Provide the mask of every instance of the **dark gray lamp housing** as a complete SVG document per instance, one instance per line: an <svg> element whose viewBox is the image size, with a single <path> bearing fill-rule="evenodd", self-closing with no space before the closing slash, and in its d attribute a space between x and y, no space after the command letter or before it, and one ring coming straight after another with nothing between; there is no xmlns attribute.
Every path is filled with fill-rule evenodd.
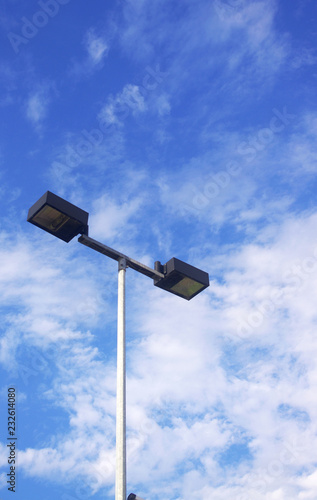
<svg viewBox="0 0 317 500"><path fill-rule="evenodd" d="M66 242L68 242L78 234L88 234L88 213L67 201L48 191L29 209L27 221L35 225Z"/></svg>
<svg viewBox="0 0 317 500"><path fill-rule="evenodd" d="M176 258L172 258L163 266L159 261L155 262L155 269L165 275L164 278L154 279L154 285L188 300L192 298L209 286L209 274Z"/></svg>
<svg viewBox="0 0 317 500"><path fill-rule="evenodd" d="M140 497L132 493L128 496L127 500L145 500Z"/></svg>

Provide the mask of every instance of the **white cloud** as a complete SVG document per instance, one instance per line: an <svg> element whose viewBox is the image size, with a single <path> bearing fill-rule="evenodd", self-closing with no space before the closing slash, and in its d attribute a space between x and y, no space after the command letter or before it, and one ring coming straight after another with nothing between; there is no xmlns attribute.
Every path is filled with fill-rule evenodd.
<svg viewBox="0 0 317 500"><path fill-rule="evenodd" d="M98 34L94 28L90 28L85 34L83 38L83 43L85 54L81 59L74 59L71 64L69 71L70 76L80 78L90 76L97 70L101 70L108 55L110 48L108 39L101 34Z"/></svg>
<svg viewBox="0 0 317 500"><path fill-rule="evenodd" d="M259 0L254 2L247 2L239 0L233 4L219 1L214 4L219 7L223 7L221 18L222 38L233 39L238 35L241 40L232 54L230 61L231 69L235 66L234 62L241 64L244 58L252 53L256 58L251 62L251 67L253 72L257 69L260 73L268 75L279 71L281 65L286 59L289 54L289 49L286 38L280 32L278 36L274 26L274 22L276 15L276 2ZM252 78L251 71L247 77ZM220 13L220 9L218 9L218 14Z"/></svg>
<svg viewBox="0 0 317 500"><path fill-rule="evenodd" d="M47 94L40 90L30 95L26 103L26 115L29 120L35 125L41 124L47 115L48 107L50 100Z"/></svg>
<svg viewBox="0 0 317 500"><path fill-rule="evenodd" d="M316 498L317 490L317 471L314 471L314 472L305 476L301 478L297 481L300 486L304 487L304 491L300 492L298 498L301 500L307 499L312 499Z"/></svg>
<svg viewBox="0 0 317 500"><path fill-rule="evenodd" d="M168 96L165 94L161 94L155 99L155 103L157 107L159 116L163 116L170 113L171 107Z"/></svg>
<svg viewBox="0 0 317 500"><path fill-rule="evenodd" d="M216 230L229 224L234 224L234 231L243 234L256 234L260 225L282 220L289 211L298 196L307 196L307 182L312 183L316 169L316 139L317 129L315 112L297 115L290 109L281 106L279 110L273 108L271 118L264 125L238 132L215 133L207 139L213 144L213 148L177 165L177 172L182 171L181 175L160 176L156 181L159 191L161 202L170 210L183 218L190 217L205 222ZM192 174L193 168L197 174L193 180ZM283 189L286 184L287 190Z"/></svg>
<svg viewBox="0 0 317 500"><path fill-rule="evenodd" d="M291 135L288 142L285 146L285 161L291 168L290 173L293 179L298 180L302 175L315 174L317 170L316 154L317 154L316 142L317 132L317 116L315 112L310 112L302 116L297 117L295 129Z"/></svg>
<svg viewBox="0 0 317 500"><path fill-rule="evenodd" d="M65 246L63 256L53 253L61 242L38 240L34 246L24 238L10 236L2 233L1 237L2 247L0 252L1 262L0 289L3 307L14 307L18 303L23 311L22 315L13 315L4 310L3 316L4 334L1 340L1 362L7 366L15 365L15 351L19 346L21 342L41 348L45 348L53 344L77 339L89 342L90 334L81 328L95 324L102 313L108 310L94 284L94 279L91 274L89 261L84 267L87 278L85 284L75 268L70 269L66 263L68 258L72 258L72 251L70 247ZM10 357L5 356L8 349L12 349ZM67 271L65 275L65 264Z"/></svg>
<svg viewBox="0 0 317 500"><path fill-rule="evenodd" d="M37 131L41 131L42 129L43 123L48 117L49 106L51 105L53 99L57 94L56 86L54 81L43 81L45 82L33 84L34 90L30 91L24 105L25 114L27 118L34 126Z"/></svg>
<svg viewBox="0 0 317 500"><path fill-rule="evenodd" d="M128 228L129 223L136 215L140 208L142 202L141 198L136 198L121 204L116 203L106 195L104 195L94 202L94 209L91 215L91 225L93 228L93 234L102 240L107 241L120 237L124 232L129 240L129 235L132 228L130 224L130 231Z"/></svg>
<svg viewBox="0 0 317 500"><path fill-rule="evenodd" d="M303 67L315 65L317 61L317 58L315 50L304 48L303 48L296 50L290 66L296 70L297 70Z"/></svg>
<svg viewBox="0 0 317 500"><path fill-rule="evenodd" d="M89 30L86 35L85 39L86 47L88 54L92 64L96 65L101 63L103 59L107 56L109 49L108 43L102 36L98 36L93 30Z"/></svg>
<svg viewBox="0 0 317 500"><path fill-rule="evenodd" d="M178 100L180 94L187 92L189 88L197 88L197 81L205 77L210 91L205 92L205 100L202 95L199 99L208 103L223 86L230 91L229 107L228 112L232 114L232 100L243 99L256 89L257 95L274 82L290 53L287 37L275 29L274 22L276 14L276 2L259 0L254 2L229 2L220 0L210 3L207 7L206 2L197 1L193 4L185 0L184 7L178 13L180 21L176 32L169 20L173 6L168 2L164 2L164 9L161 2L153 1L150 6L142 2L125 2L125 24L121 34L121 43L131 58L135 58L142 62L154 58L165 42L168 48L171 44L174 49L165 51L169 78L166 84L172 99ZM203 52L209 54L208 60L204 59L204 67L201 69L201 58L195 55ZM204 106L200 102L195 113L203 112ZM220 65L224 70L219 72ZM225 50L230 45L230 51Z"/></svg>
<svg viewBox="0 0 317 500"><path fill-rule="evenodd" d="M217 307L217 299L209 302L202 298L185 306L176 299L162 298L159 306L153 293L142 318L143 340L137 345L133 354L133 370L138 377L129 381L129 390L138 397L136 405L157 408L156 421L171 428L174 434L170 442L177 442L177 420L173 421L181 408L183 422L190 417L198 422L203 412L220 406L232 426L227 429L227 437L222 446L239 436L238 429L243 429L249 440L254 459L249 466L254 478L247 479L246 488L255 496L261 479L261 498L287 498L289 472L313 461L314 446L311 442L316 412L313 395L307 387L308 373L313 387L316 382L314 327L315 321L315 299L317 287L317 263L314 272L308 266L314 246L313 229L316 223L316 214L300 220L293 219L276 229L274 238L258 246L251 246L236 252L234 264L227 255L220 265L237 269L240 264L248 273L225 273L226 284L215 288L213 282L209 292L217 296L222 288L225 305ZM274 312L268 311L265 323L252 330L251 338L236 338L236 352L232 351L232 363L241 363L240 373L235 369L236 376L231 376L227 366L220 371L221 337L231 330L231 303L238 311L237 317L244 317L244 305L245 291L251 307L259 307L253 302L261 293L263 282L273 290L298 258L302 264L303 284L298 290L289 290ZM204 498L226 498L235 491L232 484L222 496L221 489L205 489ZM192 456L189 446L177 459L177 453L170 454L176 459L173 463L168 462L169 470L174 470L178 461ZM294 416L282 417L277 411L282 404L289 404L294 410ZM141 446L140 455L153 451L150 442L154 437L153 433ZM209 481L201 477L201 486L197 485L192 497L198 499L204 485ZM244 365L243 351L254 349L255 360L247 356L248 364ZM206 431L195 437L197 445L202 439L207 453ZM298 409L310 416L310 420L300 420L295 416ZM240 485L238 491L243 494L243 482L237 468L235 479ZM307 306L304 310L296 306L304 301ZM295 334L300 329L302 333L299 340ZM169 314L165 317L163 311L169 309ZM307 355L311 356L312 364L308 361ZM308 265L306 275L304 262ZM163 332L174 332L171 336ZM298 358L292 361L292 354ZM194 435L192 427L189 435ZM279 330L274 327L275 320Z"/></svg>
<svg viewBox="0 0 317 500"><path fill-rule="evenodd" d="M140 113L147 111L147 105L138 85L127 84L116 96L110 96L107 101L106 105L102 109L100 113L100 118L110 124L114 124L121 125L126 118L131 114L136 117Z"/></svg>

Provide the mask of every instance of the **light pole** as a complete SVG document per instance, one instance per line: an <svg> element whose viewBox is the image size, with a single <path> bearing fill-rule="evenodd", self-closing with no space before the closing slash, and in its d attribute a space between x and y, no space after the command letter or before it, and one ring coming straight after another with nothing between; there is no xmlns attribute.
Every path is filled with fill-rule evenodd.
<svg viewBox="0 0 317 500"><path fill-rule="evenodd" d="M126 500L126 368L125 345L125 281L126 269L129 267L153 279L154 285L188 300L192 298L209 286L209 278L207 273L175 258L170 259L164 266L158 260L153 269L93 239L88 236L88 213L56 195L48 191L29 209L27 221L50 233L66 242L80 234L78 241L88 247L113 259L118 262L118 306L117 329L117 397L116 420L116 500ZM129 499L141 499L134 494L130 494Z"/></svg>
<svg viewBox="0 0 317 500"><path fill-rule="evenodd" d="M126 496L126 376L125 341L125 286L126 268L127 264L126 259L123 258L118 261L118 302L117 325L117 380L116 435L116 472L115 487L116 491L115 496L115 500L125 500Z"/></svg>

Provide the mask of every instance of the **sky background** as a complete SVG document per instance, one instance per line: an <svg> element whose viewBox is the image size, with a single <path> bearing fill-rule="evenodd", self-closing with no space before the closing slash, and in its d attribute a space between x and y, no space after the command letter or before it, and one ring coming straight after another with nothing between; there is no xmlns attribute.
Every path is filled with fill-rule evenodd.
<svg viewBox="0 0 317 500"><path fill-rule="evenodd" d="M13 498L8 489L7 388L14 386L17 394L18 462L16 499L107 500L114 499L117 263L73 241L67 244L25 222L29 208L47 189L89 212L90 236L152 267L157 259L164 263L174 256L210 273L210 287L189 302L155 287L149 278L127 269L127 410L128 493L133 492L148 500L317 500L316 418L317 352L317 210L316 206L317 98L317 6L313 0L117 0L1 0L0 106L1 120L0 147L0 306L1 310L0 369L0 500Z"/></svg>

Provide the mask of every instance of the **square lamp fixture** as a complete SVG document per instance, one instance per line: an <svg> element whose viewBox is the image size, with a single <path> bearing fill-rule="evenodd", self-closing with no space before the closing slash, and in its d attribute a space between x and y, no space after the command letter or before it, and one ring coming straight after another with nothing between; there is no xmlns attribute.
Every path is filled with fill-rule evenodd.
<svg viewBox="0 0 317 500"><path fill-rule="evenodd" d="M48 191L29 209L27 221L35 225L66 242L68 242L78 234L83 234L88 232L88 213L74 205L54 194Z"/></svg>
<svg viewBox="0 0 317 500"><path fill-rule="evenodd" d="M165 275L164 278L156 279L154 281L154 285L188 300L192 298L209 286L209 274L176 258L172 258L163 266L158 262L155 263L155 269L161 272Z"/></svg>

